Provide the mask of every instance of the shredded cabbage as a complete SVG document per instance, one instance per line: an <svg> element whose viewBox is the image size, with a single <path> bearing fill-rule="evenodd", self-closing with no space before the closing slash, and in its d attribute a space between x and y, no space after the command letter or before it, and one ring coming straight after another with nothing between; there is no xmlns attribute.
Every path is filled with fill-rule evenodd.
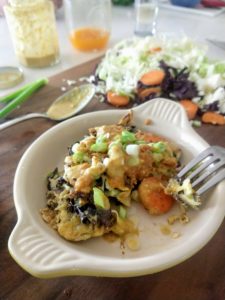
<svg viewBox="0 0 225 300"><path fill-rule="evenodd" d="M216 100L214 93L218 94L217 89L225 86L225 61L217 61L209 60L206 54L208 48L199 45L187 37L177 39L165 36L150 36L143 38L135 37L130 39L124 40L119 43L113 48L107 51L105 57L99 65L96 71L96 75L104 82L104 93L110 90L122 95L126 95L134 99L138 81L142 75L151 70L159 68L159 64L162 60L170 66L180 70L186 67L189 73L189 79L195 82L197 88L200 96L192 100L198 103L199 107L201 108ZM225 96L219 99L218 110L225 113ZM160 51L153 51L156 49L160 49Z"/></svg>

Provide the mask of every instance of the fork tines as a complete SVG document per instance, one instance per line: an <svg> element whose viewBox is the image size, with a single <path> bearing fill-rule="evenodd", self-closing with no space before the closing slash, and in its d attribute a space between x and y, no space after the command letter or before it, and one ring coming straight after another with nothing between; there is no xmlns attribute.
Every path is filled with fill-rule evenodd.
<svg viewBox="0 0 225 300"><path fill-rule="evenodd" d="M225 179L225 148L218 146L211 146L205 150L201 153L189 163L178 173L177 178L181 181L188 177L191 181L192 187L194 188L198 195L202 194L219 182Z"/></svg>

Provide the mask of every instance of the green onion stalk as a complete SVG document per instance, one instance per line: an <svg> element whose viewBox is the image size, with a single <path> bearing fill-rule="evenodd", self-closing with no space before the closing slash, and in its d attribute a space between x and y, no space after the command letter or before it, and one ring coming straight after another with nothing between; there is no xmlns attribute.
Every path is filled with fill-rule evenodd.
<svg viewBox="0 0 225 300"><path fill-rule="evenodd" d="M36 80L35 82L28 84L16 91L11 94L4 97L0 98L0 102L5 103L9 103L3 107L0 111L0 118L4 118L19 106L25 102L31 95L41 87L47 84L48 83L48 79L47 78L43 78L43 79Z"/></svg>

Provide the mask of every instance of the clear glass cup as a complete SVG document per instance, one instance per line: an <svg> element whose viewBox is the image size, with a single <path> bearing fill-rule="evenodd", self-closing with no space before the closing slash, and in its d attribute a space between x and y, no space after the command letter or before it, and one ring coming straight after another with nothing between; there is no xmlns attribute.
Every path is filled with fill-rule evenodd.
<svg viewBox="0 0 225 300"><path fill-rule="evenodd" d="M140 36L155 35L156 31L157 20L158 14L158 0L135 0L135 11L136 15L135 30L135 34Z"/></svg>
<svg viewBox="0 0 225 300"><path fill-rule="evenodd" d="M59 47L55 19L54 7L51 1L45 0L9 0L9 5L5 6L4 9L15 51L19 61L23 65L29 67L45 67L53 65L59 61Z"/></svg>
<svg viewBox="0 0 225 300"><path fill-rule="evenodd" d="M64 0L65 10L65 15L69 30L69 38L73 47L81 51L92 51L101 50L105 48L109 40L111 28L111 0L90 0L86 1L82 0Z"/></svg>

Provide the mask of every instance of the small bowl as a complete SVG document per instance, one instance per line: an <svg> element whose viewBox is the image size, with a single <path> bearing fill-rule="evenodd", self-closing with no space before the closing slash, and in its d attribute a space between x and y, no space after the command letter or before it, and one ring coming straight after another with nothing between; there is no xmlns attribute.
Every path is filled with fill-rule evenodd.
<svg viewBox="0 0 225 300"><path fill-rule="evenodd" d="M162 225L167 223L168 216L179 214L179 207L175 206L167 215L151 216L137 203L133 203L130 213L137 219L140 230L140 250L131 252L127 249L121 250L119 239L112 244L100 237L77 243L73 243L65 240L61 237L43 221L39 212L46 204L46 175L57 166L61 171L64 159L67 152L67 147L84 136L89 128L106 124L114 124L130 110L109 110L107 111L98 111L74 117L59 124L50 129L37 139L25 152L17 168L14 184L14 198L18 219L17 223L10 236L8 244L9 250L12 256L21 267L36 277L47 278L61 276L76 275L123 277L138 276L158 272L176 265L188 258L201 249L214 235L222 222L225 214L225 203L224 199L225 187L225 182L221 182L218 186L210 191L203 199L204 204L200 211L190 211L189 216L191 221L187 224L174 224L171 230L181 235L175 239L168 235L162 234L161 229ZM209 146L191 127L184 110L178 103L169 100L157 98L145 103L133 109L134 124L144 131L149 131L175 141L182 150L182 163L187 163L193 157ZM153 123L149 125L144 124L145 119L150 119Z"/></svg>
<svg viewBox="0 0 225 300"><path fill-rule="evenodd" d="M199 3L200 5L201 0L170 0L170 1L173 5L185 7L196 7Z"/></svg>

